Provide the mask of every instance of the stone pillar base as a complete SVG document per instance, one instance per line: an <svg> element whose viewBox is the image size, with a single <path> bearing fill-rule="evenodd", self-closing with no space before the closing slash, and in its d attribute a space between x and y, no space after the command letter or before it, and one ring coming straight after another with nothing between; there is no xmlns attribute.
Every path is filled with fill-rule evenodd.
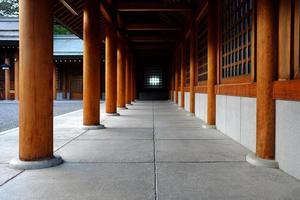
<svg viewBox="0 0 300 200"><path fill-rule="evenodd" d="M118 113L105 113L106 116L120 116L120 114Z"/></svg>
<svg viewBox="0 0 300 200"><path fill-rule="evenodd" d="M130 104L126 104L126 107L131 106L132 106L131 102Z"/></svg>
<svg viewBox="0 0 300 200"><path fill-rule="evenodd" d="M178 107L178 110L185 110L181 107Z"/></svg>
<svg viewBox="0 0 300 200"><path fill-rule="evenodd" d="M272 168L277 169L279 168L279 166L278 162L274 160L264 159L258 157L253 153L249 153L246 157L246 161L252 165L260 167Z"/></svg>
<svg viewBox="0 0 300 200"><path fill-rule="evenodd" d="M189 116L194 117L196 115L193 113L187 113L186 116Z"/></svg>
<svg viewBox="0 0 300 200"><path fill-rule="evenodd" d="M129 108L125 107L118 107L117 110L127 110Z"/></svg>
<svg viewBox="0 0 300 200"><path fill-rule="evenodd" d="M40 169L54 167L59 165L63 163L63 159L60 156L56 155L57 156L53 156L53 158L45 160L35 161L22 161L18 159L14 159L10 161L9 166L11 168L21 170L27 170Z"/></svg>
<svg viewBox="0 0 300 200"><path fill-rule="evenodd" d="M203 129L216 129L216 125L212 125L204 124L202 126Z"/></svg>
<svg viewBox="0 0 300 200"><path fill-rule="evenodd" d="M84 130L92 130L105 129L105 126L101 124L97 125L83 125L82 128Z"/></svg>

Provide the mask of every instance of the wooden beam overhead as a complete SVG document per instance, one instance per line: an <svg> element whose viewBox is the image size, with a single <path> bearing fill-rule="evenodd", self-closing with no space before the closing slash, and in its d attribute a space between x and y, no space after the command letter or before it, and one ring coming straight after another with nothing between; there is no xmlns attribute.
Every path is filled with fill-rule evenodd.
<svg viewBox="0 0 300 200"><path fill-rule="evenodd" d="M158 3L119 3L117 6L118 11L121 12L190 12L192 11L191 7L186 6L182 5L171 4L169 5Z"/></svg>
<svg viewBox="0 0 300 200"><path fill-rule="evenodd" d="M154 37L152 36L136 36L134 37L129 37L129 40L132 42L136 42L145 43L152 42L165 43L174 42L175 40L171 38Z"/></svg>
<svg viewBox="0 0 300 200"><path fill-rule="evenodd" d="M100 11L106 21L112 24L114 24L114 23L109 10L107 5L103 2L101 2L100 7Z"/></svg>
<svg viewBox="0 0 300 200"><path fill-rule="evenodd" d="M128 24L126 27L127 30L130 31L175 31L179 30L179 27L174 27L173 25L173 27L165 25L159 24Z"/></svg>

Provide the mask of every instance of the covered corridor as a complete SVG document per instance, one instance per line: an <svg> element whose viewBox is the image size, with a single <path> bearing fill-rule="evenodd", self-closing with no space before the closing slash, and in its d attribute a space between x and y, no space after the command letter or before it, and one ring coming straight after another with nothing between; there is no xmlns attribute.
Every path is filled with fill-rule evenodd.
<svg viewBox="0 0 300 200"><path fill-rule="evenodd" d="M150 199L156 200L175 199L263 199L300 199L300 5L300 0L103 0L56 0L52 1L30 0L19 0L19 40L13 51L4 49L3 65L0 78L2 95L9 101L13 95L19 104L19 128L0 133L0 147L1 173L0 199L135 199L139 200ZM72 85L78 89L78 98L82 96L82 110L54 117L53 103L61 86L55 66L56 61L53 56L53 23L61 25L82 40L83 56L78 61L77 79L73 82L66 78L63 86Z"/></svg>
<svg viewBox="0 0 300 200"><path fill-rule="evenodd" d="M153 200L157 199L166 200L178 200L187 199L191 200L206 199L238 200L249 199L300 199L300 182L277 169L255 167L245 162L245 155L250 151L217 130L209 130L201 128L202 122L194 117L187 116L187 112L178 110L174 104L168 101L143 102L139 101L127 110L123 110L120 117L103 117L102 122L108 129L83 131L78 125L82 123L82 110L81 110L55 118L54 135L55 152L64 157L65 163L57 167L45 169L20 171L4 169L4 164L17 155L17 130L5 134L0 136L0 149L7 148L4 152L7 156L0 155L1 161L0 169L1 175L0 199L70 199L75 200L90 199L113 200Z"/></svg>

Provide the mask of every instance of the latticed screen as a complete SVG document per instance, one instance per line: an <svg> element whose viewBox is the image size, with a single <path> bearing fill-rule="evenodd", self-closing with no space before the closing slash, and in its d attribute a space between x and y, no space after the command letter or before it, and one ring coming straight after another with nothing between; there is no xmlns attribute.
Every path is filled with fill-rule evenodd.
<svg viewBox="0 0 300 200"><path fill-rule="evenodd" d="M188 38L186 42L186 46L185 51L186 49L185 56L186 66L185 70L186 68L186 74L185 72L186 77L185 82L186 80L186 86L189 86L190 82L190 38Z"/></svg>
<svg viewBox="0 0 300 200"><path fill-rule="evenodd" d="M163 87L163 79L162 72L161 68L147 68L146 70L145 68L144 79L144 88L147 89L162 89Z"/></svg>
<svg viewBox="0 0 300 200"><path fill-rule="evenodd" d="M253 4L253 0L222 0L222 65L222 77L223 79L246 75L250 75L252 68L252 63L251 59L252 49L252 38Z"/></svg>
<svg viewBox="0 0 300 200"><path fill-rule="evenodd" d="M208 23L207 20L207 15L205 15L200 21L198 25L197 34L197 81L199 85L202 82L207 80L207 56L208 42L208 38L207 33L208 35L207 28Z"/></svg>

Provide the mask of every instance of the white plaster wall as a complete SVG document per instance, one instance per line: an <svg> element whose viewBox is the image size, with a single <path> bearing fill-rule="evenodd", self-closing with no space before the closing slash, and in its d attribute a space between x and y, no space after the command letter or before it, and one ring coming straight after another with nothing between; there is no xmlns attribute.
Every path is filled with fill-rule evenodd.
<svg viewBox="0 0 300 200"><path fill-rule="evenodd" d="M195 116L198 118L200 118L200 93L195 93Z"/></svg>
<svg viewBox="0 0 300 200"><path fill-rule="evenodd" d="M185 96L184 107L186 111L190 112L190 92L185 92Z"/></svg>
<svg viewBox="0 0 300 200"><path fill-rule="evenodd" d="M199 118L205 122L207 122L207 94L197 93L195 95L195 115L198 119Z"/></svg>
<svg viewBox="0 0 300 200"><path fill-rule="evenodd" d="M179 108L181 104L181 93L182 92L178 91L178 104Z"/></svg>
<svg viewBox="0 0 300 200"><path fill-rule="evenodd" d="M255 152L256 148L256 99L254 98L240 97L220 95L217 95L216 104L216 125L219 130L230 137L236 141L240 143L250 150Z"/></svg>
<svg viewBox="0 0 300 200"><path fill-rule="evenodd" d="M290 101L277 100L276 103L276 160L278 161L280 168L300 180L300 102Z"/></svg>

